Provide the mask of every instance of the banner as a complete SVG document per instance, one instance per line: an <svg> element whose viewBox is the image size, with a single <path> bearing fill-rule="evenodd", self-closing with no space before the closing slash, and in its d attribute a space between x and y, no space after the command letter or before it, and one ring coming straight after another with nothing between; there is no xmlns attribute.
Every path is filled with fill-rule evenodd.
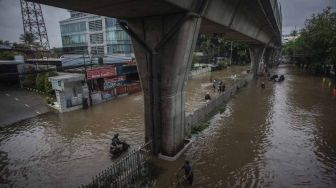
<svg viewBox="0 0 336 188"><path fill-rule="evenodd" d="M91 69L87 70L87 79L90 80L100 78L110 77L115 76L117 75L116 71L116 67L110 67L106 68L105 67L101 68Z"/></svg>
<svg viewBox="0 0 336 188"><path fill-rule="evenodd" d="M104 90L112 89L117 87L119 86L123 86L126 82L126 77L124 76L118 76L120 77L112 78L105 78L104 81Z"/></svg>

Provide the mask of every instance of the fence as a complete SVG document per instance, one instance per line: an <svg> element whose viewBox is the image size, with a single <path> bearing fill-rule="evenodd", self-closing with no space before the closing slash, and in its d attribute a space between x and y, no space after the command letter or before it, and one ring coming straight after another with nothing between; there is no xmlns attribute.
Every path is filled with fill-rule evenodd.
<svg viewBox="0 0 336 188"><path fill-rule="evenodd" d="M139 178L141 178L143 172L145 167L146 162L150 159L151 153L151 140L138 149L132 151L111 166L94 177L90 183L86 185L82 185L81 188L95 188L99 187L104 188L117 188L134 187L138 187L137 182Z"/></svg>
<svg viewBox="0 0 336 188"><path fill-rule="evenodd" d="M192 128L199 125L200 123L205 121L210 115L222 106L223 102L227 101L231 95L232 96L235 93L241 88L247 84L247 79L243 78L238 80L230 87L224 92L218 96L210 100L209 102L195 110L191 113L185 116L185 130L186 136L190 136Z"/></svg>

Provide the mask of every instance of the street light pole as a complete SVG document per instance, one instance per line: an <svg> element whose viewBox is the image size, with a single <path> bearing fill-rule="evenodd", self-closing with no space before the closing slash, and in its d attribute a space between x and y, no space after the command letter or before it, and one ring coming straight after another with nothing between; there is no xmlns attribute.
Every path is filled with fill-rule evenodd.
<svg viewBox="0 0 336 188"><path fill-rule="evenodd" d="M232 55L233 45L233 41L231 41L231 45L230 58L230 67L232 63Z"/></svg>

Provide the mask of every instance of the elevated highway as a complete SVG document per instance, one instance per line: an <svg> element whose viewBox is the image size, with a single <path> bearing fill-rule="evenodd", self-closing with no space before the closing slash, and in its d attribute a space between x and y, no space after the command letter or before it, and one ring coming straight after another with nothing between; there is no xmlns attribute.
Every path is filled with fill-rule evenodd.
<svg viewBox="0 0 336 188"><path fill-rule="evenodd" d="M262 68L262 63L267 63L273 58L276 51L281 45L282 16L278 2L274 0L70 0L32 0L32 1L57 7L122 19L119 24L131 36L140 76L144 93L145 107L146 140L153 140L153 154L161 153L171 157L180 151L184 144L185 132L184 134L185 114L184 106L185 102L184 91L189 71L191 66L192 56L199 33L213 33L222 34L226 39L243 42L250 45L250 51L253 74L257 75Z"/></svg>

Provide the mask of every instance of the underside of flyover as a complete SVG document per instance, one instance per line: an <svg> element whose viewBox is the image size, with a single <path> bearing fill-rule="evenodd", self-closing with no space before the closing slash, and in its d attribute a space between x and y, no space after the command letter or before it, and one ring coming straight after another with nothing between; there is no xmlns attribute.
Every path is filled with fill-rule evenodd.
<svg viewBox="0 0 336 188"><path fill-rule="evenodd" d="M273 48L280 46L281 37L281 29L274 13L274 0L267 1L255 0L137 0L60 0L56 1L50 0L32 0L32 1L62 8L123 19L119 24L131 35L145 99L145 133L146 141L153 140L153 153L157 155L160 151L163 155L174 156L183 146L185 137L184 130L184 89L186 84L188 72L191 66L192 56L199 33L220 34L226 39L243 42L251 45L250 52L254 73L258 72L260 63L266 47Z"/></svg>

